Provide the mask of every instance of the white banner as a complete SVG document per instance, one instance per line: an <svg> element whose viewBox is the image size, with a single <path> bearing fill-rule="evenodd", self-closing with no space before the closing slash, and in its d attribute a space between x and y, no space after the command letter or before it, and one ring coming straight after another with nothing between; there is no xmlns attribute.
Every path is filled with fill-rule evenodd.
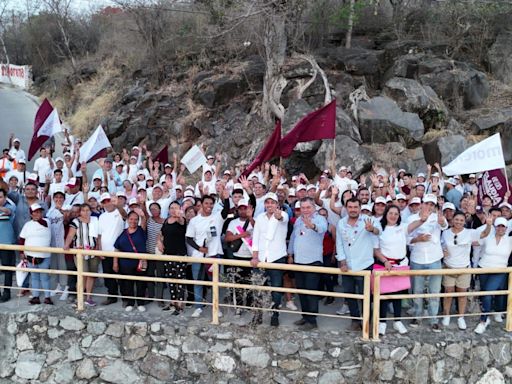
<svg viewBox="0 0 512 384"><path fill-rule="evenodd" d="M30 87L31 81L31 66L20 66L14 65L0 64L0 83L5 83L10 84L26 89Z"/></svg>
<svg viewBox="0 0 512 384"><path fill-rule="evenodd" d="M197 169L207 162L207 160L203 153L196 144L182 157L181 161L187 168L192 175Z"/></svg>
<svg viewBox="0 0 512 384"><path fill-rule="evenodd" d="M84 162L88 162L92 159L96 159L96 155L103 150L112 147L101 125L99 125L95 131L88 140L84 143L80 149L80 163Z"/></svg>
<svg viewBox="0 0 512 384"><path fill-rule="evenodd" d="M443 171L447 176L460 175L481 172L496 169L504 168L505 164L501 142L499 133L496 134L467 149L451 162L447 165L443 167Z"/></svg>
<svg viewBox="0 0 512 384"><path fill-rule="evenodd" d="M51 137L58 133L63 131L58 113L55 107L43 124L37 132L37 136L47 136Z"/></svg>

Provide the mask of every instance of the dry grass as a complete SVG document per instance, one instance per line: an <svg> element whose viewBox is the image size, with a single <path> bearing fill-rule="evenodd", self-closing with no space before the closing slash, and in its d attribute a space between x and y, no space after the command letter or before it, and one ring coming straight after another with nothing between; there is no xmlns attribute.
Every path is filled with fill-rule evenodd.
<svg viewBox="0 0 512 384"><path fill-rule="evenodd" d="M429 130L429 131L425 133L422 139L422 142L428 142L441 137L447 136L451 133L449 131L445 130Z"/></svg>

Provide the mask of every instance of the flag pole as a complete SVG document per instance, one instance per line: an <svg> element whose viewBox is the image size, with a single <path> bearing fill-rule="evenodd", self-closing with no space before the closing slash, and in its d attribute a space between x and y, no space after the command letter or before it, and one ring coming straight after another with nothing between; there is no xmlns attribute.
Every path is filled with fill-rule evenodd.
<svg viewBox="0 0 512 384"><path fill-rule="evenodd" d="M508 177L506 167L503 168L504 172L504 175L506 180L507 192L510 193L510 189Z"/></svg>

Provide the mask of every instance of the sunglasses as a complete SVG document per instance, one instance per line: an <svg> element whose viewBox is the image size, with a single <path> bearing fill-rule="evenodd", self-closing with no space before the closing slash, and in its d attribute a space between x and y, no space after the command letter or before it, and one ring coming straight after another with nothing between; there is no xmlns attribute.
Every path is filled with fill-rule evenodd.
<svg viewBox="0 0 512 384"><path fill-rule="evenodd" d="M459 244L457 243L457 239L458 235L455 235L454 238L454 245L455 245Z"/></svg>

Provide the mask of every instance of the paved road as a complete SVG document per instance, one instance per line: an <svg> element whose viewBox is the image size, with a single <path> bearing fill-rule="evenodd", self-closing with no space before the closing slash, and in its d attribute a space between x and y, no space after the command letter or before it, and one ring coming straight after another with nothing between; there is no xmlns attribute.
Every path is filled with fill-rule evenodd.
<svg viewBox="0 0 512 384"><path fill-rule="evenodd" d="M19 89L4 84L0 84L0 121L1 145L2 149L8 147L8 137L11 132L21 140L22 147L28 157L28 149L32 135L34 118L38 107L37 98ZM28 169L32 169L32 164L35 159L28 165Z"/></svg>

